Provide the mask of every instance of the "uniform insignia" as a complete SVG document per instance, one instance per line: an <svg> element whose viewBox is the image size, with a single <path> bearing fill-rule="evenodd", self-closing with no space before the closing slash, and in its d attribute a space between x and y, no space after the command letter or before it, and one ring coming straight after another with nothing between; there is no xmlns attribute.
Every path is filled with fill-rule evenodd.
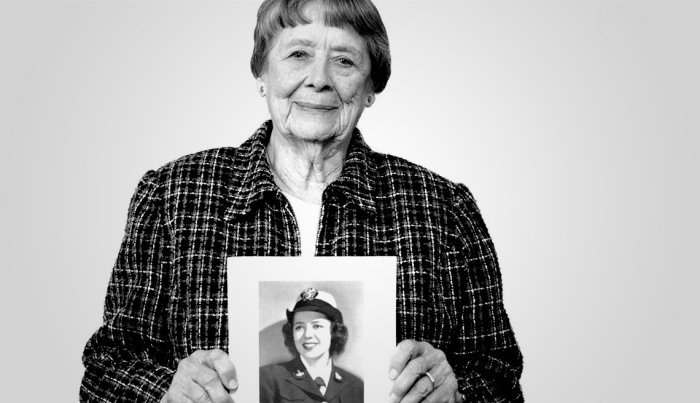
<svg viewBox="0 0 700 403"><path fill-rule="evenodd" d="M304 377L305 373L302 371L298 369L297 370L295 374L294 372L294 377L298 379L300 379Z"/></svg>
<svg viewBox="0 0 700 403"><path fill-rule="evenodd" d="M336 381L341 382L342 382L343 378L338 372L335 372L334 375Z"/></svg>
<svg viewBox="0 0 700 403"><path fill-rule="evenodd" d="M314 288L308 288L302 292L300 296L300 299L304 301L310 301L315 299L318 294L318 291Z"/></svg>

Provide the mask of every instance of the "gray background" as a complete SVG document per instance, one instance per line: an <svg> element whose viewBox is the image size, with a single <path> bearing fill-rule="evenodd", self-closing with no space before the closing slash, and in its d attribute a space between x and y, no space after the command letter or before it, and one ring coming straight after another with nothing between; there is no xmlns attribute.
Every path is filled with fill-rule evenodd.
<svg viewBox="0 0 700 403"><path fill-rule="evenodd" d="M391 39L394 73L386 89L359 122L367 141L374 149L399 155L471 187L499 251L507 310L526 359L522 382L527 399L534 402L644 402L692 400L700 356L697 314L698 298L698 138L700 131L700 5L695 2L541 2L377 1ZM82 371L80 356L85 342L98 325L108 278L122 236L129 199L142 173L185 154L210 147L241 144L268 115L248 68L257 1L219 2L73 2L0 2L0 94L2 254L2 397L9 401L75 401Z"/></svg>

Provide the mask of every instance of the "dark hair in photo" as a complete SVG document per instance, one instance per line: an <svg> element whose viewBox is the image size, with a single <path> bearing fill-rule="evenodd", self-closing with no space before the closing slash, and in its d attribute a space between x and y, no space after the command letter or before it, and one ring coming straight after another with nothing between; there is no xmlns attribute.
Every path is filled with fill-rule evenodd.
<svg viewBox="0 0 700 403"><path fill-rule="evenodd" d="M343 352L348 339L348 331L346 326L341 322L337 321L333 321L331 325L331 340L329 354L333 356L340 354ZM295 356L299 354L296 348L293 335L293 325L292 321L289 320L283 325L282 332L284 336L284 344L292 355Z"/></svg>
<svg viewBox="0 0 700 403"><path fill-rule="evenodd" d="M387 33L378 11L370 0L265 0L258 10L256 26L254 32L254 47L251 59L251 70L255 78L261 77L266 68L267 57L277 35L284 28L307 24L311 22L303 13L304 6L317 1L322 5L325 25L337 28L351 28L364 39L370 57L371 65L370 79L373 92L378 93L383 91L391 74L391 60Z"/></svg>

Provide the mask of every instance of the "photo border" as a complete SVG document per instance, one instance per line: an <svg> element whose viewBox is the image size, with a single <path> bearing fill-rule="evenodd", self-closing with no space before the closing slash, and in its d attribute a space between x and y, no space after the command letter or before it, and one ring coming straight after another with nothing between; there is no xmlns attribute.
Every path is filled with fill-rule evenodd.
<svg viewBox="0 0 700 403"><path fill-rule="evenodd" d="M389 361L396 345L396 257L228 257L227 262L229 330L229 354L237 369L239 389L231 395L237 402L259 402L259 281L357 281L364 285L364 312L362 316L366 333L362 361L363 370L361 376L364 380L365 402L384 401L389 395L392 384L388 377Z"/></svg>

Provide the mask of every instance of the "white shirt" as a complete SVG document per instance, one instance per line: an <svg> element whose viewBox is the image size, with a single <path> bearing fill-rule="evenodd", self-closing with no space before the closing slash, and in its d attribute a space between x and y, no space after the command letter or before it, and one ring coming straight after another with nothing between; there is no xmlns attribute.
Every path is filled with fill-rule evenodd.
<svg viewBox="0 0 700 403"><path fill-rule="evenodd" d="M325 365L318 365L313 369L304 358L304 357L300 355L301 360L303 364L306 368L313 381L318 377L321 377L324 381L326 386L321 388L321 392L325 395L325 392L329 383L330 378L332 369L332 360L329 358Z"/></svg>
<svg viewBox="0 0 700 403"><path fill-rule="evenodd" d="M301 256L314 256L321 209L321 205L310 203L297 198L286 192L283 193L290 203L294 214L296 218L299 229L301 252Z"/></svg>

